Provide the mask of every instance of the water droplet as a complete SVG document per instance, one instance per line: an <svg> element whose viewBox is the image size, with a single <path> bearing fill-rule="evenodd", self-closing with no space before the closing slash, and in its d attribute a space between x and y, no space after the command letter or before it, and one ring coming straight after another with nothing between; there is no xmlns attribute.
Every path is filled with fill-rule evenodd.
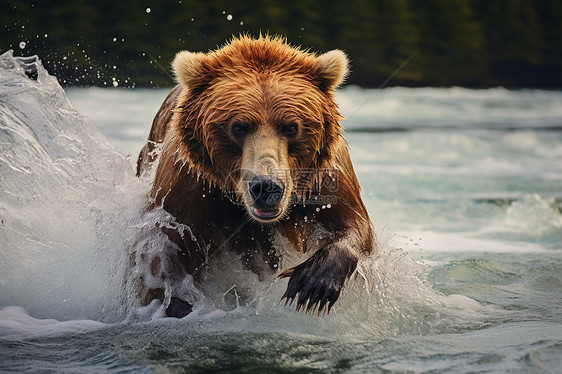
<svg viewBox="0 0 562 374"><path fill-rule="evenodd" d="M116 42L117 40L118 39L114 37L113 40L113 42Z"/></svg>
<svg viewBox="0 0 562 374"><path fill-rule="evenodd" d="M244 23L241 21L240 24L242 27Z"/></svg>
<svg viewBox="0 0 562 374"><path fill-rule="evenodd" d="M24 49L26 46L26 42L23 42L23 41L19 43L19 45L20 49Z"/></svg>
<svg viewBox="0 0 562 374"><path fill-rule="evenodd" d="M320 208L316 208L316 212L319 212L320 210Z"/></svg>
<svg viewBox="0 0 562 374"><path fill-rule="evenodd" d="M146 8L146 12L147 14L151 12L151 8Z"/></svg>
<svg viewBox="0 0 562 374"><path fill-rule="evenodd" d="M118 86L118 82L117 81L113 81L113 86L116 87Z"/></svg>
<svg viewBox="0 0 562 374"><path fill-rule="evenodd" d="M233 18L234 17L230 14L228 14L226 18L227 18L228 21L231 21Z"/></svg>

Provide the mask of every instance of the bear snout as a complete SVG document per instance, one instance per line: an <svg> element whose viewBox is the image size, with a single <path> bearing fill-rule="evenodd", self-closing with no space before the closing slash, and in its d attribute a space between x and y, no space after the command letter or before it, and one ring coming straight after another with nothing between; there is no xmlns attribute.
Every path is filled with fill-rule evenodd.
<svg viewBox="0 0 562 374"><path fill-rule="evenodd" d="M268 176L255 176L249 184L249 191L252 198L257 207L266 210L276 208L282 198L284 193L284 186L283 182L277 179L277 180Z"/></svg>
<svg viewBox="0 0 562 374"><path fill-rule="evenodd" d="M253 201L254 207L252 213L260 219L272 219L277 217L281 213L281 209L278 206L284 196L285 187L282 181L276 178L270 176L258 175L251 180L248 185L249 193Z"/></svg>

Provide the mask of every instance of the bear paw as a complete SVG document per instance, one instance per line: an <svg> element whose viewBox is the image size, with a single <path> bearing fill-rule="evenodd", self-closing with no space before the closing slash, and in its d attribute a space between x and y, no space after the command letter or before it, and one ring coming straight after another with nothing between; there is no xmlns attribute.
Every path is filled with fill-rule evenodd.
<svg viewBox="0 0 562 374"><path fill-rule="evenodd" d="M279 278L290 277L286 291L281 300L285 299L285 306L288 303L292 304L298 293L297 311L304 310L308 313L317 309L319 315L327 305L327 313L329 314L331 308L338 298L345 281L355 271L358 260L349 250L341 248L334 244L331 244L319 250L309 259L296 267L286 270L279 274Z"/></svg>

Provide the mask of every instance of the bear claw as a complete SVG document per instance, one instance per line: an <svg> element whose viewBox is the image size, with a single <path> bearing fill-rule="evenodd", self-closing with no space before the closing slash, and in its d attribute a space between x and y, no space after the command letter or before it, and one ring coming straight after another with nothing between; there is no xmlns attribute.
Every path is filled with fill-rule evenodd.
<svg viewBox="0 0 562 374"><path fill-rule="evenodd" d="M285 305L292 305L293 301L297 299L296 311L304 311L306 315L307 313L317 311L318 315L323 311L329 314L332 307L338 299L346 279L350 277L357 265L357 258L347 251L340 248L330 248L324 247L306 261L299 265L286 270L279 274L278 278L285 278L289 277L289 282L286 291L282 297L281 301L285 300Z"/></svg>

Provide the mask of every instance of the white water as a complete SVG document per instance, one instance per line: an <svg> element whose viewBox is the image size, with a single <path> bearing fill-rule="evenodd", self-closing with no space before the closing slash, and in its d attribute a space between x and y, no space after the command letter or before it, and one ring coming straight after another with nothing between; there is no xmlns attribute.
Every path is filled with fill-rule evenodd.
<svg viewBox="0 0 562 374"><path fill-rule="evenodd" d="M380 253L364 263L331 315L321 318L298 314L278 303L287 282L260 283L243 270L232 269L237 290L250 289L249 303L232 310L224 293L232 286L224 283L216 294L200 303L193 314L180 321L162 319L159 305L138 309L126 284L128 252L137 247L149 252L165 250L166 240L154 224L167 218L162 212L143 213L150 180L136 178L133 172L136 155L144 143L153 117L168 90L63 89L40 67L38 81L30 80L9 53L0 58L0 341L0 350L13 360L13 368L28 367L30 360L18 355L25 349L43 357L34 368L38 371L61 367L46 354L69 350L74 358L65 367L70 370L146 371L177 362L187 365L193 352L216 360L201 366L210 369L247 357L248 362L261 363L251 352L262 352L266 365L285 368L332 369L347 362L356 370L468 370L538 367L533 360L524 364L526 355L539 355L542 368L555 368L560 358L560 279L562 243L562 220L558 201L562 196L562 137L558 128L562 122L559 92L531 91L396 88L376 91L347 87L337 96L350 131L346 134L365 200L379 236ZM75 347L98 347L90 356L74 352ZM213 349L231 344L247 354ZM114 337L130 345L107 348ZM53 352L50 343L59 339L68 341ZM470 345L473 338L483 342L479 350ZM163 362L151 355L163 351Z"/></svg>
<svg viewBox="0 0 562 374"><path fill-rule="evenodd" d="M0 63L2 70L0 93L1 122L0 133L0 215L2 219L0 237L3 260L0 265L0 282L2 290L2 304L23 306L35 317L63 319L84 318L103 320L115 318L122 292L124 248L138 232L145 186L133 176L132 166L96 129L91 121L74 110L57 81L40 67L38 81L29 80L9 54L3 54Z"/></svg>

